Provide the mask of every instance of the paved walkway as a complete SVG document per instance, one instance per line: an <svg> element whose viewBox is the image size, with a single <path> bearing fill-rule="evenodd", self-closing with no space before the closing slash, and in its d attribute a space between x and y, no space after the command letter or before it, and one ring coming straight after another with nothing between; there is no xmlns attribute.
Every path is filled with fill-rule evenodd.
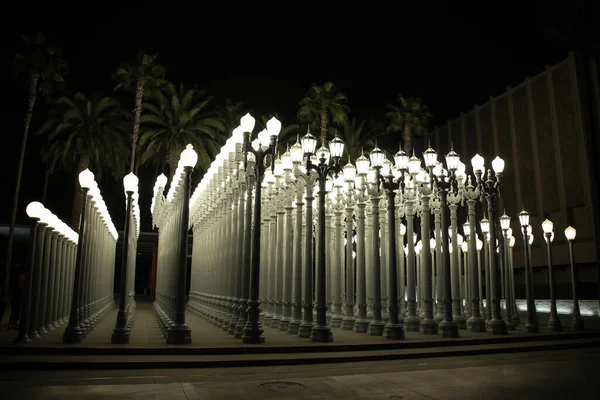
<svg viewBox="0 0 600 400"><path fill-rule="evenodd" d="M0 375L0 388L3 400L22 399L56 400L107 399L132 400L137 399L202 400L223 399L351 399L387 400L392 399L413 400L434 399L438 400L503 399L515 400L592 399L597 398L597 383L600 378L600 349L583 349L480 356L368 362L347 364L276 367L154 370L58 371L29 372L25 374L19 372L5 371Z"/></svg>
<svg viewBox="0 0 600 400"><path fill-rule="evenodd" d="M31 347L60 348L113 348L118 349L153 348L175 348L200 349L263 348L316 347L341 349L345 346L395 344L399 347L418 347L423 344L429 347L437 342L441 345L456 344L471 342L495 343L506 340L531 338L533 339L542 335L550 335L558 337L562 335L570 335L569 323L571 318L567 315L560 316L564 329L563 333L553 334L546 328L547 314L539 312L540 332L535 334L525 332L523 326L525 315L521 316L522 325L505 336L492 335L488 332L482 333L472 333L461 329L459 338L445 340L438 335L427 335L416 332L405 332L406 339L397 341L386 340L382 337L374 337L336 328L332 329L334 339L333 343L317 343L268 327L264 328L265 344L248 346L190 310L186 315L186 320L192 331L192 344L181 346L167 345L157 322L149 301L139 300L137 304L137 308L131 330L131 342L126 345L114 345L109 342L116 322L117 307L113 308L84 339L81 344L68 345L61 343L65 325L34 340L30 343L16 345L11 342L17 336L15 331L0 330L0 347L23 348ZM587 331L600 330L600 317L584 317Z"/></svg>

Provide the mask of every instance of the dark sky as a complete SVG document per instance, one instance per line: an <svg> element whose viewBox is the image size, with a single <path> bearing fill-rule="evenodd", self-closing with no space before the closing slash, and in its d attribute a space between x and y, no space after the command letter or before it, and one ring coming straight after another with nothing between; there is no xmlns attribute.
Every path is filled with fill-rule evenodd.
<svg viewBox="0 0 600 400"><path fill-rule="evenodd" d="M386 104L395 101L398 94L422 97L435 115L434 126L504 91L506 86L519 84L525 76L540 73L546 64L552 65L564 59L575 46L576 33L587 44L584 34L591 35L592 2L565 1L564 5L551 10L514 4L503 9L456 8L441 2L423 2L415 9L406 8L403 2L393 2L394 8L370 8L364 4L347 12L317 8L294 10L295 3L285 3L289 9L272 10L273 15L252 14L257 10L233 14L234 3L224 3L220 11L206 9L206 3L191 4L172 10L164 3L159 7L146 4L146 11L114 9L103 12L96 3L88 9L56 9L6 14L7 22L2 29L2 50L7 60L19 49L21 32L45 32L51 43L63 48L71 70L66 79L68 88L89 94L101 90L111 94L113 84L109 75L125 56L132 56L139 47L148 53L159 52L161 64L167 66L167 79L205 88L213 95L242 101L259 114L276 113L293 119L299 102L313 82L333 81L349 99L352 117L383 117ZM5 190L0 207L0 224L9 222L26 99L22 83L10 79L4 74L0 91L6 102L2 110L2 145L0 151ZM39 143L33 132L45 118L39 112L30 132L17 222L25 222L24 209L27 203L41 196L45 170L38 161ZM72 177L59 175L51 178L47 206L65 221L69 219ZM122 227L123 211L122 183L106 180L101 186L116 227ZM155 177L153 172L141 177L142 226L150 227L148 210Z"/></svg>

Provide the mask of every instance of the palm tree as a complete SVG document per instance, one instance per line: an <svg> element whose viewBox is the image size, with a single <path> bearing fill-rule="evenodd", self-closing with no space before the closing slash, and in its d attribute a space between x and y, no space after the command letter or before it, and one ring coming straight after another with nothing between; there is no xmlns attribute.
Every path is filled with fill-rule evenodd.
<svg viewBox="0 0 600 400"><path fill-rule="evenodd" d="M375 146L377 138L384 134L384 128L383 124L373 119L369 120L357 120L356 118L352 118L352 120L348 120L343 124L342 129L338 132L338 136L343 140L345 144L344 148L345 152L351 160L355 160L362 154L363 150L368 151Z"/></svg>
<svg viewBox="0 0 600 400"><path fill-rule="evenodd" d="M81 190L78 178L79 173L88 167L101 179L103 170L110 173L114 179L120 179L126 171L126 161L128 153L127 126L130 119L116 99L99 95L93 96L89 98L81 92L77 92L72 96L63 96L54 102L54 106L50 110L48 119L36 134L47 137L42 152L42 158L49 166L49 171L61 170L67 173L75 173L71 225L74 230L78 230L82 204Z"/></svg>
<svg viewBox="0 0 600 400"><path fill-rule="evenodd" d="M342 92L338 92L334 84L328 81L321 86L313 84L307 95L300 102L300 108L297 114L299 120L313 125L320 118L320 133L322 141L325 140L330 122L337 125L341 124L346 120L349 109L346 96Z"/></svg>
<svg viewBox="0 0 600 400"><path fill-rule="evenodd" d="M427 105L424 104L420 98L405 97L398 95L398 104L387 104L388 111L385 117L389 119L389 124L387 130L389 132L397 132L402 131L404 144L403 149L408 155L412 150L412 136L416 135L420 136L429 134L427 128L432 115Z"/></svg>
<svg viewBox="0 0 600 400"><path fill-rule="evenodd" d="M141 151L140 164L160 165L166 162L172 175L176 170L180 154L188 143L191 143L198 154L198 166L205 172L227 138L226 126L216 109L211 109L213 97L207 95L205 91L193 88L187 90L183 84L176 86L169 82L163 89L153 95L143 106L145 113L140 119L141 133L139 144Z"/></svg>
<svg viewBox="0 0 600 400"><path fill-rule="evenodd" d="M230 135L234 128L240 125L240 119L247 111L244 110L243 102L239 101L235 101L231 99L226 98L223 105L218 105L217 108L218 113L225 126L225 131Z"/></svg>
<svg viewBox="0 0 600 400"><path fill-rule="evenodd" d="M14 67L16 75L24 78L28 94L28 101L26 110L22 143L17 169L15 186L13 194L13 205L11 213L3 287L4 293L2 297L3 302L0 317L2 317L4 305L8 303L8 295L9 279L14 237L14 230L18 205L22 172L29 130L33 115L34 107L38 96L47 97L56 89L61 89L64 85L63 75L68 73L68 65L63 59L63 50L55 47L49 47L43 34L39 33L33 35L22 35L24 45L23 52L16 55L14 59Z"/></svg>
<svg viewBox="0 0 600 400"><path fill-rule="evenodd" d="M140 50L137 54L135 60L125 62L113 72L112 77L118 83L114 90L123 89L130 91L135 91L135 98L133 128L131 143L130 166L130 172L134 172L136 150L138 141L143 95L160 88L165 82L164 78L166 70L164 66L158 64L158 54L149 55Z"/></svg>

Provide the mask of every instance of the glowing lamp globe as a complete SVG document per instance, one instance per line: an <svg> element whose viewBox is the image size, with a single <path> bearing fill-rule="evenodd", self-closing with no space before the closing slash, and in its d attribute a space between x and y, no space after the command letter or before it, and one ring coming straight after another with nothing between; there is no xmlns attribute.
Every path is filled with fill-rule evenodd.
<svg viewBox="0 0 600 400"><path fill-rule="evenodd" d="M477 237L476 244L477 251L481 251L483 248L483 242L479 239Z"/></svg>
<svg viewBox="0 0 600 400"><path fill-rule="evenodd" d="M464 241L463 236L459 234L457 234L457 245L461 246Z"/></svg>
<svg viewBox="0 0 600 400"><path fill-rule="evenodd" d="M316 138L309 132L307 132L307 133L301 140L302 149L305 155L306 154L311 155L315 153L317 142Z"/></svg>
<svg viewBox="0 0 600 400"><path fill-rule="evenodd" d="M265 129L258 133L257 137L259 141L260 146L263 147L267 148L269 146L270 142L270 136L269 132Z"/></svg>
<svg viewBox="0 0 600 400"><path fill-rule="evenodd" d="M317 151L316 155L317 155L318 162L321 162L321 160L324 160L324 164L328 164L330 159L331 154L328 148L322 145Z"/></svg>
<svg viewBox="0 0 600 400"><path fill-rule="evenodd" d="M123 183L126 194L128 192L136 192L138 187L138 179L136 175L132 173L128 173L123 179Z"/></svg>
<svg viewBox="0 0 600 400"><path fill-rule="evenodd" d="M240 121L240 125L242 128L243 132L250 132L254 129L255 123L255 119L248 113L242 117Z"/></svg>
<svg viewBox="0 0 600 400"><path fill-rule="evenodd" d="M406 229L406 227L402 222L400 225L400 235L403 236L405 235L407 227Z"/></svg>
<svg viewBox="0 0 600 400"><path fill-rule="evenodd" d="M471 162L473 170L473 171L477 172L479 171L480 172L484 170L484 161L483 157L478 154L476 154L476 155L472 157Z"/></svg>
<svg viewBox="0 0 600 400"><path fill-rule="evenodd" d="M421 168L421 160L415 156L414 155L410 157L409 162L409 173L413 175L414 175L420 172Z"/></svg>
<svg viewBox="0 0 600 400"><path fill-rule="evenodd" d="M566 228L564 232L567 240L570 241L574 240L576 236L576 229L571 226L570 226Z"/></svg>
<svg viewBox="0 0 600 400"><path fill-rule="evenodd" d="M31 202L27 205L26 210L27 215L31 218L37 219L41 219L44 215L45 208L42 203L36 201L32 201L34 202Z"/></svg>
<svg viewBox="0 0 600 400"><path fill-rule="evenodd" d="M518 215L520 223L522 227L525 227L529 225L529 219L530 215L527 211L523 210L518 214Z"/></svg>
<svg viewBox="0 0 600 400"><path fill-rule="evenodd" d="M490 228L489 220L487 218L483 218L480 222L480 225L482 233L484 233L484 234L489 232Z"/></svg>
<svg viewBox="0 0 600 400"><path fill-rule="evenodd" d="M343 174L345 182L353 182L356 176L356 169L354 165L350 162L349 162L344 166L343 170Z"/></svg>
<svg viewBox="0 0 600 400"><path fill-rule="evenodd" d="M94 175L90 170L86 168L86 169L80 172L79 175L79 182L82 189L89 189L92 185L94 181Z"/></svg>
<svg viewBox="0 0 600 400"><path fill-rule="evenodd" d="M468 251L468 246L467 242L463 242L461 245L461 249L463 253L467 253Z"/></svg>
<svg viewBox="0 0 600 400"><path fill-rule="evenodd" d="M361 176L367 175L370 167L370 161L363 155L362 155L356 160L356 164L357 174Z"/></svg>
<svg viewBox="0 0 600 400"><path fill-rule="evenodd" d="M423 156L426 168L434 168L437 163L437 152L433 149L430 147L428 147L423 154Z"/></svg>
<svg viewBox="0 0 600 400"><path fill-rule="evenodd" d="M232 139L234 144L242 144L244 139L244 133L243 129L240 124L240 126L237 127L233 129L232 134Z"/></svg>
<svg viewBox="0 0 600 400"><path fill-rule="evenodd" d="M294 164L298 164L302 162L303 160L304 154L303 149L301 144L297 141L294 145L291 146L290 151L291 160Z"/></svg>
<svg viewBox="0 0 600 400"><path fill-rule="evenodd" d="M452 149L451 150L451 151L445 156L447 168L451 171L455 171L457 170L459 166L460 158L458 154Z"/></svg>
<svg viewBox="0 0 600 400"><path fill-rule="evenodd" d="M469 236L471 232L470 230L470 226L469 222L465 222L463 225L463 231L466 236Z"/></svg>
<svg viewBox="0 0 600 400"><path fill-rule="evenodd" d="M434 249L436 246L436 240L434 238L430 238L429 245L430 243L430 249Z"/></svg>
<svg viewBox="0 0 600 400"><path fill-rule="evenodd" d="M163 174L162 174L158 176L156 181L157 187L161 187L163 188L166 186L167 182L167 177Z"/></svg>
<svg viewBox="0 0 600 400"><path fill-rule="evenodd" d="M502 230L506 230L510 229L510 218L508 215L504 214L500 217L500 222L501 228Z"/></svg>
<svg viewBox="0 0 600 400"><path fill-rule="evenodd" d="M373 150L370 152L369 156L371 164L373 167L378 168L383 166L383 162L385 158L385 155L383 151L376 146L375 146Z"/></svg>
<svg viewBox="0 0 600 400"><path fill-rule="evenodd" d="M197 153L193 150L193 146L190 144L188 144L185 150L181 153L180 160L182 161L183 167L195 167L198 159L198 157Z"/></svg>
<svg viewBox="0 0 600 400"><path fill-rule="evenodd" d="M282 166L284 170L288 171L292 169L293 167L292 157L291 156L290 151L286 151L281 157Z"/></svg>
<svg viewBox="0 0 600 400"><path fill-rule="evenodd" d="M381 175L385 177L386 177L390 176L392 171L391 166L391 162L386 158L383 163L381 170Z"/></svg>
<svg viewBox="0 0 600 400"><path fill-rule="evenodd" d="M529 237L529 245L532 245L534 241L534 237L533 234L530 234Z"/></svg>
<svg viewBox="0 0 600 400"><path fill-rule="evenodd" d="M394 155L394 160L396 168L401 171L408 171L409 163L409 158L407 154L401 149Z"/></svg>
<svg viewBox="0 0 600 400"><path fill-rule="evenodd" d="M503 171L505 166L505 163L503 159L497 156L494 159L492 162L492 168L496 174L502 174Z"/></svg>
<svg viewBox="0 0 600 400"><path fill-rule="evenodd" d="M267 122L266 127L269 134L271 136L277 137L279 134L281 130L281 123L277 118L273 117L268 121Z"/></svg>
<svg viewBox="0 0 600 400"><path fill-rule="evenodd" d="M336 136L329 144L329 149L331 154L331 158L332 156L334 160L337 160L342 156L344 148L344 143L341 139Z"/></svg>
<svg viewBox="0 0 600 400"><path fill-rule="evenodd" d="M514 236L511 236L509 240L509 247L512 248L514 247L516 240Z"/></svg>
<svg viewBox="0 0 600 400"><path fill-rule="evenodd" d="M545 234L552 233L553 229L553 224L550 220L546 219L542 222L542 229Z"/></svg>
<svg viewBox="0 0 600 400"><path fill-rule="evenodd" d="M281 177L283 174L283 164L281 159L280 158L276 158L274 162L274 168L273 172L276 177Z"/></svg>

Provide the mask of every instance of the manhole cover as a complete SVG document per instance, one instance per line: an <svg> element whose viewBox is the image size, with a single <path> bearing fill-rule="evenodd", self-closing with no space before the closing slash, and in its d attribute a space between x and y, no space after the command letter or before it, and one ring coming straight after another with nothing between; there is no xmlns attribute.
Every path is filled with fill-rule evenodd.
<svg viewBox="0 0 600 400"><path fill-rule="evenodd" d="M300 390L304 388L305 386L301 384L293 382L271 382L265 383L260 385L260 388L273 392L291 392Z"/></svg>

